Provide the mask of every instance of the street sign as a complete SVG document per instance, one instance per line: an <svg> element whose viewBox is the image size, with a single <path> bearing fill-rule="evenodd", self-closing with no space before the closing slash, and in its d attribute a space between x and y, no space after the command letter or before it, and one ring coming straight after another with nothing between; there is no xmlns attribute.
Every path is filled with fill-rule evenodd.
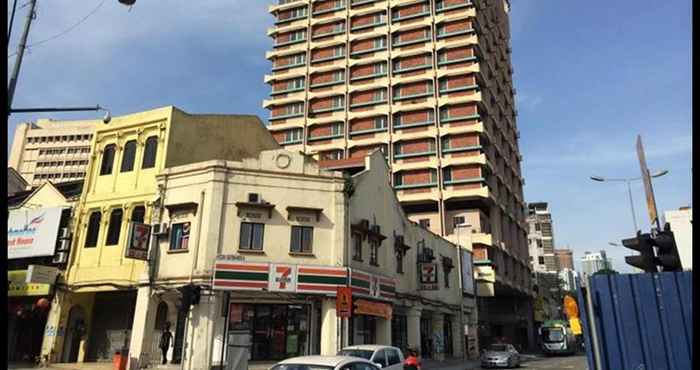
<svg viewBox="0 0 700 370"><path fill-rule="evenodd" d="M647 166L643 147L640 134L639 136L638 134L636 147L639 160L640 163L641 175L645 190L648 211L652 227L656 226L657 230L661 229L658 217L653 189L651 181L651 177Z"/></svg>
<svg viewBox="0 0 700 370"><path fill-rule="evenodd" d="M28 268L25 282L28 284L54 284L58 273L58 269L57 267L37 265L29 265Z"/></svg>
<svg viewBox="0 0 700 370"><path fill-rule="evenodd" d="M336 310L337 316L343 318L347 318L351 317L352 311L352 288L348 287L337 287L336 304Z"/></svg>
<svg viewBox="0 0 700 370"><path fill-rule="evenodd" d="M129 236L126 249L125 258L131 258L145 261L148 260L148 252L151 233L151 225L137 222L132 222L130 228Z"/></svg>

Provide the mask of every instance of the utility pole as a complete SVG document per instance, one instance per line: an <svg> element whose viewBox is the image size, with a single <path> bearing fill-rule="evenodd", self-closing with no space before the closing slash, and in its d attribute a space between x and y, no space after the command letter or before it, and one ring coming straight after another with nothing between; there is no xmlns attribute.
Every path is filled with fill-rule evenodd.
<svg viewBox="0 0 700 370"><path fill-rule="evenodd" d="M35 10L36 0L30 0L29 5L29 9L23 32L18 46L17 57L10 80L8 90L8 117L10 114L14 95L18 77L20 70L23 57L26 46L31 23L35 16Z"/></svg>

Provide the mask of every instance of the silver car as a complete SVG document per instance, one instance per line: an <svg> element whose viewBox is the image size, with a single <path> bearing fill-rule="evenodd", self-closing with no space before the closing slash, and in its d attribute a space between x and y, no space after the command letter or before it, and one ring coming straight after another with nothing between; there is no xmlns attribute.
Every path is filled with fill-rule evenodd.
<svg viewBox="0 0 700 370"><path fill-rule="evenodd" d="M511 344L491 344L481 356L481 368L502 367L510 368L520 366L520 356L516 349Z"/></svg>
<svg viewBox="0 0 700 370"><path fill-rule="evenodd" d="M284 360L273 366L270 370L381 370L378 366L367 360L355 357L345 356L302 356Z"/></svg>

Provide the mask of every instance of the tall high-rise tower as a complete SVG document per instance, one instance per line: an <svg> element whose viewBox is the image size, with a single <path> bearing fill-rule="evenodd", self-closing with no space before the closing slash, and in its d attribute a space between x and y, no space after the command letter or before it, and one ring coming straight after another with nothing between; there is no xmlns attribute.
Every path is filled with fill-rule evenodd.
<svg viewBox="0 0 700 370"><path fill-rule="evenodd" d="M409 218L456 243L466 236L458 224L470 224L476 269L495 270L494 296L480 300L487 337L509 336L523 343L532 331L530 315L531 284L520 161L512 76L509 20L510 2L506 0L279 0L268 8L277 21L267 34L274 39L273 49L265 55L272 63L272 72L264 78L272 87L271 97L262 104L270 111L269 128L279 143L290 149L314 155L325 168L355 172L364 166L364 155L378 149L383 152L392 170L391 182ZM506 307L519 307L516 312L500 313Z"/></svg>

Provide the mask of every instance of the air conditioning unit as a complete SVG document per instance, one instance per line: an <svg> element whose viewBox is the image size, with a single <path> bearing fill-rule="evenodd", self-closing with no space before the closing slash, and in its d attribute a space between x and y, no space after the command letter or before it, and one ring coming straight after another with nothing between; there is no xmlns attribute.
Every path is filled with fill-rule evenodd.
<svg viewBox="0 0 700 370"><path fill-rule="evenodd" d="M59 231L58 238L61 239L70 239L70 230L66 227L62 227L64 228L60 228Z"/></svg>
<svg viewBox="0 0 700 370"><path fill-rule="evenodd" d="M152 231L154 235L159 237L168 235L169 230L168 225L167 223L164 223L160 224L154 224L152 227Z"/></svg>
<svg viewBox="0 0 700 370"><path fill-rule="evenodd" d="M52 263L57 264L62 264L67 262L68 256L68 252L59 252L55 254L53 258Z"/></svg>
<svg viewBox="0 0 700 370"><path fill-rule="evenodd" d="M263 201L258 193L248 193L248 202L251 203L260 203Z"/></svg>
<svg viewBox="0 0 700 370"><path fill-rule="evenodd" d="M64 239L60 240L59 241L57 251L68 251L70 248L70 240Z"/></svg>

